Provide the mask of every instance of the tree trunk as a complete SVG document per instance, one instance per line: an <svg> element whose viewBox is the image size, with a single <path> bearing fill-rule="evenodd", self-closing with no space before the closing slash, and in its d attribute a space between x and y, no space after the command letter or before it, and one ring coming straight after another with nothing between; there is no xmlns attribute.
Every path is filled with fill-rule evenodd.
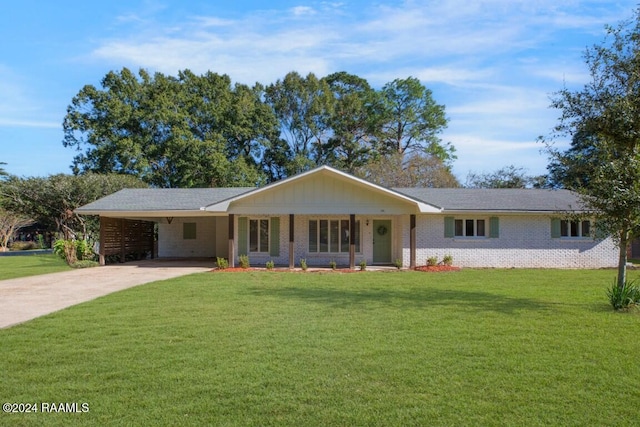
<svg viewBox="0 0 640 427"><path fill-rule="evenodd" d="M617 284L619 289L621 289L625 286L626 282L626 271L627 257L628 235L629 234L627 230L620 231L619 252L618 269Z"/></svg>

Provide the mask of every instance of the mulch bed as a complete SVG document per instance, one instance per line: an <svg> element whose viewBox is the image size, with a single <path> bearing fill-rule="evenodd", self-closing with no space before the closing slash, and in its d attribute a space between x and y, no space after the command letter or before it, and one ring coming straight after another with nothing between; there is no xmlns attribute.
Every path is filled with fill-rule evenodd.
<svg viewBox="0 0 640 427"><path fill-rule="evenodd" d="M233 267L235 268L218 269L216 268L211 270L211 272L239 272L262 271L287 272L296 272L300 273L304 272L311 273L357 273L361 271L359 268L353 269L345 268L333 270L325 268L319 269L309 268L306 272L298 268L294 269L284 268L275 268L271 270L264 268L249 268ZM459 267L450 266L444 265L428 266L419 266L415 268L416 271L427 272L445 272L460 271ZM386 271L397 271L395 270L383 270ZM365 271L371 271L370 269Z"/></svg>
<svg viewBox="0 0 640 427"><path fill-rule="evenodd" d="M433 266L418 266L414 269L417 271L428 272L441 272L460 271L460 268L458 267L443 265L437 265Z"/></svg>

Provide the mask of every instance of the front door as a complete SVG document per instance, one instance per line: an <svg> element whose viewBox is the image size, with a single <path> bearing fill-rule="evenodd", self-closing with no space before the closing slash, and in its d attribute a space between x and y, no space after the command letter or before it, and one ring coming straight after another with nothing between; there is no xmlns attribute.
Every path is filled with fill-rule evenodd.
<svg viewBox="0 0 640 427"><path fill-rule="evenodd" d="M391 220L373 220L373 263L391 263Z"/></svg>

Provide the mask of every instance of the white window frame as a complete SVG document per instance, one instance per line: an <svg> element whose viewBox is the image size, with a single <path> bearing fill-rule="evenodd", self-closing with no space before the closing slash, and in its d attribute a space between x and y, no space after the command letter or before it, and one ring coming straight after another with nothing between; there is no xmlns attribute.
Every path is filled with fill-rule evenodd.
<svg viewBox="0 0 640 427"><path fill-rule="evenodd" d="M454 217L454 222L453 237L458 239L462 238L469 239L484 239L489 237L490 233L489 227L490 223L489 218L479 217ZM480 236L477 235L478 229L478 224L479 220L483 222L484 234ZM467 229L468 221L473 221L472 226L473 230L471 235L467 234ZM462 234L458 234L458 222L461 221L462 229Z"/></svg>
<svg viewBox="0 0 640 427"><path fill-rule="evenodd" d="M340 255L344 255L349 253L349 243L346 244L346 248L344 248L340 234L342 229L342 221L350 221L349 218L312 217L307 220L307 252L310 254L315 254L319 255L323 254ZM320 241L320 221L327 221L328 232L327 239L327 251L320 251L321 246ZM338 221L338 233L339 233L337 241L338 245L338 251L331 251L331 221ZM356 253L362 253L362 229L360 220L356 220L356 228L358 231L356 238ZM310 229L309 225L312 221L316 223L316 251L311 251Z"/></svg>
<svg viewBox="0 0 640 427"><path fill-rule="evenodd" d="M247 248L249 253L254 254L268 254L270 251L270 247L271 219L267 218L249 217L247 220ZM252 236L252 222L257 222L257 250L252 250L252 246L251 242ZM262 220L267 222L266 235L266 249L261 251L263 242L260 231L260 228L262 224Z"/></svg>
<svg viewBox="0 0 640 427"><path fill-rule="evenodd" d="M560 220L560 239L591 239L593 234L593 224L591 220ZM587 223L588 231L586 235L584 233L585 223Z"/></svg>

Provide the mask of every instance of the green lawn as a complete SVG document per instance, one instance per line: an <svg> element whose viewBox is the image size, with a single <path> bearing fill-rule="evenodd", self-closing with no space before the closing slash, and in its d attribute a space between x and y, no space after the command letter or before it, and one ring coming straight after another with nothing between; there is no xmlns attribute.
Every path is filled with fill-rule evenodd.
<svg viewBox="0 0 640 427"><path fill-rule="evenodd" d="M613 313L604 295L616 272L612 271L465 270L456 273L374 272L339 274L260 272L206 273L145 285L107 296L0 332L0 395L2 402L87 402L89 413L0 414L0 425L283 425L302 426L401 425L546 426L637 425L640 402L640 312Z"/></svg>
<svg viewBox="0 0 640 427"><path fill-rule="evenodd" d="M55 255L25 255L21 256L0 256L0 280L37 275L69 270L70 268L65 261Z"/></svg>

